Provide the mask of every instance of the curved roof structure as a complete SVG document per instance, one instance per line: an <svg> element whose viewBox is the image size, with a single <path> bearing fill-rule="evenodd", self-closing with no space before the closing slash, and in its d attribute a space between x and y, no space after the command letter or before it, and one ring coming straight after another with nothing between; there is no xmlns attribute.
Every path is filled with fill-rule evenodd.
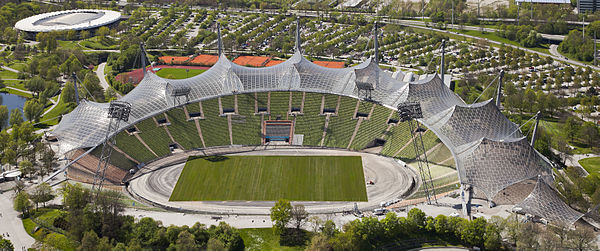
<svg viewBox="0 0 600 251"><path fill-rule="evenodd" d="M529 196L523 201L515 206L516 208L520 207L523 212L526 213L541 217L553 222L559 222L567 225L571 225L581 218L584 214L572 209L561 200L557 191L552 188L542 177L539 177L535 187Z"/></svg>
<svg viewBox="0 0 600 251"><path fill-rule="evenodd" d="M31 32L45 32L69 30L82 30L91 29L111 24L117 21L121 18L121 14L119 12L108 10L86 9L78 9L74 10L69 10L45 13L33 16L20 20L15 24L15 28L22 31Z"/></svg>
<svg viewBox="0 0 600 251"><path fill-rule="evenodd" d="M421 104L424 119L419 120L432 130L452 152L457 166L460 182L481 189L490 200L501 190L511 185L540 175L552 181L550 163L530 145L523 136L516 125L509 121L490 100L475 104L467 104L447 87L443 83L439 76L433 75L414 82L404 82L393 78L391 74L380 69L375 58L350 68L336 69L325 68L312 63L303 57L297 44L296 52L289 60L275 66L260 68L250 68L233 64L220 51L217 63L204 73L188 79L176 80L162 79L150 71L135 89L119 100L130 102L132 106L130 121L121 124L120 131L140 121L174 108L175 104L169 90L181 88L189 89L188 102L192 103L227 95L268 91L294 91L327 93L360 98L358 84L368 83L373 87L372 99L395 110L399 104L405 102L417 102ZM67 151L101 144L104 139L108 122L107 113L108 104L85 101L69 114L65 115L60 123L52 133L62 142L62 148Z"/></svg>

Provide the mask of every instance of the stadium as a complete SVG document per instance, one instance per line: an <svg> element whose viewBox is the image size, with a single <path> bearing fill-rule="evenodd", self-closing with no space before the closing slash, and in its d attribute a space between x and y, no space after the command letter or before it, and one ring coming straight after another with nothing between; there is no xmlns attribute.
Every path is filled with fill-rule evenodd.
<svg viewBox="0 0 600 251"><path fill-rule="evenodd" d="M79 31L86 30L93 31L100 27L112 25L118 22L121 18L121 14L115 11L107 10L81 9L69 10L45 13L33 16L20 20L15 24L15 28L25 33L27 37L35 39L35 34L42 32L62 31L73 30Z"/></svg>
<svg viewBox="0 0 600 251"><path fill-rule="evenodd" d="M129 118L114 131L108 131L110 120L107 116L110 104L82 101L76 109L64 116L52 133L58 138L62 152L69 152L77 163L68 168L69 178L91 183L97 169L101 147L107 136L115 135L116 139L105 178L115 185L125 184L129 193L139 200L174 211L209 213L267 214L276 197L302 202L310 213L335 213L355 209L366 210L375 208L387 201L397 202L416 192L422 184L418 171L405 164L419 157L419 151L410 144L416 140L422 141L431 162L455 168L460 183L463 206L474 196L479 196L494 205L511 204L514 210L556 223L573 224L584 216L563 202L555 189L550 162L534 149L520 131L518 126L508 120L492 100L468 105L449 89L437 74L421 76L416 80L404 83L402 74L392 74L381 69L375 56L358 65L340 69L325 68L312 63L303 56L297 29L295 54L285 62L270 67L252 68L233 64L223 53L219 34L219 57L217 63L204 73L188 79L176 80L163 79L148 71L135 89L118 100L131 104ZM408 103L420 104L422 115L418 120L424 127L412 128L397 112L398 106ZM422 137L411 136L414 130L422 132Z"/></svg>

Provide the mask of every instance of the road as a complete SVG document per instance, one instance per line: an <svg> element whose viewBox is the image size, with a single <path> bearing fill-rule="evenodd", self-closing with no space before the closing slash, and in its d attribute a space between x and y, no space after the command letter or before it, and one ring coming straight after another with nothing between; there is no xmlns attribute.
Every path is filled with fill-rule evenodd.
<svg viewBox="0 0 600 251"><path fill-rule="evenodd" d="M106 90L111 87L109 85L109 84L106 79L104 74L105 70L106 62L99 64L96 70L96 74L98 78L103 89Z"/></svg>
<svg viewBox="0 0 600 251"><path fill-rule="evenodd" d="M549 52L554 56L559 57L563 57L558 51L558 45L550 45Z"/></svg>
<svg viewBox="0 0 600 251"><path fill-rule="evenodd" d="M4 236L7 232L9 237L3 237L6 239L10 240L14 246L15 250L22 250L22 246L26 249L30 248L34 244L35 240L29 235L28 235L23 226L21 219L17 216L20 214L13 209L13 200L12 200L14 192L11 191L0 194L0 201L3 201L0 204L0 223L1 229L0 231Z"/></svg>

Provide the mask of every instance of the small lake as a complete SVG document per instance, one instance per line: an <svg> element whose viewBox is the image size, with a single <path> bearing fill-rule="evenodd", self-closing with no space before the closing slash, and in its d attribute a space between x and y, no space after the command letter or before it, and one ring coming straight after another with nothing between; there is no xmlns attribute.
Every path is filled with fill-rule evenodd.
<svg viewBox="0 0 600 251"><path fill-rule="evenodd" d="M28 100L24 97L17 95L8 93L4 93L0 92L0 105L4 105L8 107L9 112L16 108L21 109L19 110L23 111L24 103Z"/></svg>

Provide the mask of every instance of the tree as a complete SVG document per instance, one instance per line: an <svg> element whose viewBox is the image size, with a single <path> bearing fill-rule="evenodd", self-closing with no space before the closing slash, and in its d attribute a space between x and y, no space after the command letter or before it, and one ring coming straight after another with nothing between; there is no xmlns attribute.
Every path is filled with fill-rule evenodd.
<svg viewBox="0 0 600 251"><path fill-rule="evenodd" d="M425 213L418 208L415 207L410 210L407 215L407 220L410 225L413 229L413 231L417 231L423 229L425 226L426 221L426 217Z"/></svg>
<svg viewBox="0 0 600 251"><path fill-rule="evenodd" d="M199 247L196 246L195 240L193 235L187 231L183 231L179 233L176 243L177 249L177 250L186 251L190 251L195 250ZM210 248L207 250L215 250ZM221 249L219 250L224 250L224 247ZM210 245L210 240L209 243ZM222 247L222 242L221 245Z"/></svg>
<svg viewBox="0 0 600 251"><path fill-rule="evenodd" d="M584 226L580 226L576 230L568 232L568 238L570 247L580 251L587 250L597 250L596 241L596 236L593 230Z"/></svg>
<svg viewBox="0 0 600 251"><path fill-rule="evenodd" d="M225 246L224 246L223 242L215 238L210 238L208 241L207 246L207 250L216 251L222 251L226 250ZM178 250L182 250L180 249L178 248Z"/></svg>
<svg viewBox="0 0 600 251"><path fill-rule="evenodd" d="M25 178L28 176L32 175L34 171L33 164L28 160L24 160L19 163L20 172L21 171Z"/></svg>
<svg viewBox="0 0 600 251"><path fill-rule="evenodd" d="M328 238L322 234L315 234L311 239L309 246L309 250L316 251L328 251L332 249L332 248L328 241Z"/></svg>
<svg viewBox="0 0 600 251"><path fill-rule="evenodd" d="M16 196L14 200L14 210L19 211L25 216L31 204L28 193L24 191L20 191Z"/></svg>
<svg viewBox="0 0 600 251"><path fill-rule="evenodd" d="M308 213L303 205L295 205L292 210L291 213L291 218L296 228L296 229L300 229L300 228L308 217Z"/></svg>
<svg viewBox="0 0 600 251"><path fill-rule="evenodd" d="M30 99L25 102L23 109L26 118L30 121L39 121L39 119L44 108L44 105L40 103L37 99Z"/></svg>
<svg viewBox="0 0 600 251"><path fill-rule="evenodd" d="M283 199L279 199L271 209L271 213L270 215L271 219L274 223L274 230L278 233L282 233L288 223L291 219L292 206L290 202Z"/></svg>
<svg viewBox="0 0 600 251"><path fill-rule="evenodd" d="M31 195L31 199L36 205L36 209L38 205L38 203L43 203L44 208L45 207L45 203L55 198L51 187L48 183L44 182L36 186Z"/></svg>
<svg viewBox="0 0 600 251"><path fill-rule="evenodd" d="M80 33L80 38L84 40L90 38L90 32L86 30L82 31Z"/></svg>
<svg viewBox="0 0 600 251"><path fill-rule="evenodd" d="M0 105L0 130L2 130L6 128L9 117L9 112L7 106L4 105Z"/></svg>
<svg viewBox="0 0 600 251"><path fill-rule="evenodd" d="M9 123L11 126L11 127L15 125L21 125L19 124L23 123L23 115L20 109L16 108L12 110L11 109Z"/></svg>
<svg viewBox="0 0 600 251"><path fill-rule="evenodd" d="M96 233L92 230L89 231L84 233L84 235L81 241L81 245L78 247L78 251L87 251L96 250L98 245L99 239Z"/></svg>
<svg viewBox="0 0 600 251"><path fill-rule="evenodd" d="M4 239L1 235L0 237L0 250L14 250L14 247L11 241L7 239Z"/></svg>
<svg viewBox="0 0 600 251"><path fill-rule="evenodd" d="M35 76L29 80L25 82L25 88L30 91L35 93L36 96L38 96L40 92L44 90L45 88L45 82L42 78L38 76Z"/></svg>
<svg viewBox="0 0 600 251"><path fill-rule="evenodd" d="M462 236L461 237L464 242L471 246L477 246L481 247L484 246L485 237L484 236L486 232L487 223L484 218L480 217L473 220L468 223L465 227L462 232Z"/></svg>
<svg viewBox="0 0 600 251"><path fill-rule="evenodd" d="M539 226L535 223L531 222L526 222L528 223L523 224L519 230L517 245L517 250L538 250L539 247L538 236L540 234L540 230Z"/></svg>
<svg viewBox="0 0 600 251"><path fill-rule="evenodd" d="M41 151L41 155L40 159L41 163L40 172L40 176L43 178L44 175L50 173L51 170L54 163L55 157L55 152L49 147L45 145L44 145Z"/></svg>
<svg viewBox="0 0 600 251"><path fill-rule="evenodd" d="M576 118L571 116L572 117L568 117L563 126L563 130L569 140L573 140L574 138L577 134L579 130L580 125Z"/></svg>
<svg viewBox="0 0 600 251"><path fill-rule="evenodd" d="M587 122L584 122L579 131L580 137L585 140L587 144L591 147L594 147L597 143L600 138L600 135L598 127L592 122L591 122L585 121Z"/></svg>

